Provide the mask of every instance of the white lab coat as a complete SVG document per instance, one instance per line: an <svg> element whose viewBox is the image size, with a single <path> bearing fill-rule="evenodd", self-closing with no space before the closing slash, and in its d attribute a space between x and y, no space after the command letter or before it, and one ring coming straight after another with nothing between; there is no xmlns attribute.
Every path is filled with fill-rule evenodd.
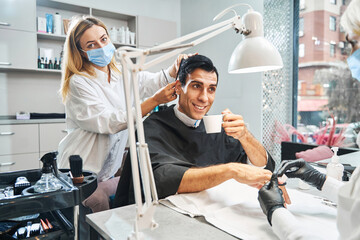
<svg viewBox="0 0 360 240"><path fill-rule="evenodd" d="M330 177L328 177L324 184L322 191L324 196L338 204L337 223L339 234L341 240L360 240L360 171L360 167L357 167L352 176L349 182L345 183L345 184ZM285 208L279 208L274 211L272 218L272 224L273 230L277 236L281 239L293 240L294 239L322 239L321 236L317 236L316 233L306 231L306 229L302 228L302 224Z"/></svg>
<svg viewBox="0 0 360 240"><path fill-rule="evenodd" d="M96 78L85 77L80 75L73 75L70 81L70 88L65 106L66 114L66 121L68 134L59 144L58 164L60 168L69 168L69 156L77 154L81 156L83 160L83 169L92 171L98 174L98 181L105 181L114 175L121 166L124 151L128 137L126 106L122 75L113 71L111 73L111 80L109 84L107 74L95 68ZM138 77L140 92L141 99L152 96L155 92L168 83L167 78L170 82L175 80L170 77L168 69L165 73L167 80L163 73L138 72Z"/></svg>

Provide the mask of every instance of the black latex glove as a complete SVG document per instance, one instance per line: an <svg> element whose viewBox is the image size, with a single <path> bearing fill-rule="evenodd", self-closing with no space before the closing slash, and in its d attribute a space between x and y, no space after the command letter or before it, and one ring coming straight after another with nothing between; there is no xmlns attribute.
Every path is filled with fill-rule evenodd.
<svg viewBox="0 0 360 240"><path fill-rule="evenodd" d="M304 181L315 187L319 190L321 191L322 188L326 179L326 175L322 173L321 173L315 169L304 160L302 159L299 159L295 160L288 160L282 161L280 167L278 171L278 175L281 176L285 173L287 177L292 178L299 178Z"/></svg>
<svg viewBox="0 0 360 240"><path fill-rule="evenodd" d="M283 207L285 202L282 196L283 194L282 190L278 187L278 178L276 172L274 175L273 173L271 180L267 183L259 190L258 195L258 200L262 209L262 210L267 217L269 224L272 225L271 221L273 212L277 209Z"/></svg>

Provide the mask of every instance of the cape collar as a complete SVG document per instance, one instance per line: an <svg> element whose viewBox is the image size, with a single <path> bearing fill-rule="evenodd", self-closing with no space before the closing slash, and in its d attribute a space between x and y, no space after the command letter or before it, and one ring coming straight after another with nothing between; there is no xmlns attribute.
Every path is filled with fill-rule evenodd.
<svg viewBox="0 0 360 240"><path fill-rule="evenodd" d="M200 125L201 120L195 120L189 117L185 114L179 111L178 107L179 107L178 103L177 102L174 108L173 107L175 115L181 122L183 122L186 126L196 128Z"/></svg>

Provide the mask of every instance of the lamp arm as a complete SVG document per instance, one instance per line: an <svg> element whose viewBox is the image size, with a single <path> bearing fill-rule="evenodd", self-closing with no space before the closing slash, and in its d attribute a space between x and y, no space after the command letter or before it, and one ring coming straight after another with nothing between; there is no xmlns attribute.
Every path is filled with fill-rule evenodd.
<svg viewBox="0 0 360 240"><path fill-rule="evenodd" d="M236 11L231 8L233 8L239 6L248 6L250 10L254 10L253 9L251 6L251 5L244 3L239 3L234 5L233 5L225 9L218 14L213 18L213 21L216 21L221 18L227 13L230 11L234 12L235 14L236 15L237 15Z"/></svg>
<svg viewBox="0 0 360 240"><path fill-rule="evenodd" d="M170 46L174 46L183 42L194 38L207 33L224 26L230 24L231 24L238 19L237 16L232 18L216 24L210 26L199 30L181 37L175 39L164 43L154 47L150 48L144 51L156 51Z"/></svg>
<svg viewBox="0 0 360 240"><path fill-rule="evenodd" d="M116 53L116 57L120 59L125 56L131 58L140 58L138 62L135 65L128 61L128 66L133 70L142 71L147 69L170 58L175 56L180 53L209 39L231 28L234 28L236 32L244 32L238 29L245 29L241 22L241 17L237 15L237 16L194 32L154 47L143 50L134 48L124 47L117 49ZM171 52L165 54L146 63L145 64L145 60L144 55L151 55L169 51ZM184 42L202 35L203 36L189 43L182 43Z"/></svg>
<svg viewBox="0 0 360 240"><path fill-rule="evenodd" d="M209 39L214 37L229 29L234 28L237 32L237 26L241 25L241 21L240 16L236 16L232 18L198 31L189 34L169 42L160 45L156 47L144 50L145 53L150 55L151 54L158 53L169 50L174 50L143 64L140 70L145 70L150 68L153 66L179 54L180 53ZM169 43L175 44L180 43L189 39L192 39L200 35L204 35L187 44L171 45Z"/></svg>

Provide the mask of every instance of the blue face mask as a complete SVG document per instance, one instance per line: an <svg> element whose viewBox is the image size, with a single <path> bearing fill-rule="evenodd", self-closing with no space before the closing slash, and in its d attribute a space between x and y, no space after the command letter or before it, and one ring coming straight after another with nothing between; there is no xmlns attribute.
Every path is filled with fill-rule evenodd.
<svg viewBox="0 0 360 240"><path fill-rule="evenodd" d="M360 81L360 49L357 49L352 55L347 58L347 62L350 70L352 74L352 77Z"/></svg>
<svg viewBox="0 0 360 240"><path fill-rule="evenodd" d="M107 45L102 48L95 49L87 51L86 52L88 56L89 61L98 66L103 67L107 66L111 61L115 51L115 47L114 46L110 41Z"/></svg>

